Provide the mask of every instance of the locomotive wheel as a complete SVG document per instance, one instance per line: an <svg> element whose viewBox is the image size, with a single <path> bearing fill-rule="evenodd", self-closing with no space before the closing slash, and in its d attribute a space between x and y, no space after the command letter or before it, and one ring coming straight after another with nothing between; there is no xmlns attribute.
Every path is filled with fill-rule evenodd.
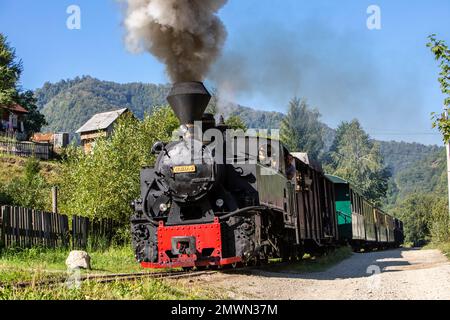
<svg viewBox="0 0 450 320"><path fill-rule="evenodd" d="M186 272L189 272L193 270L193 267L182 267L182 270Z"/></svg>

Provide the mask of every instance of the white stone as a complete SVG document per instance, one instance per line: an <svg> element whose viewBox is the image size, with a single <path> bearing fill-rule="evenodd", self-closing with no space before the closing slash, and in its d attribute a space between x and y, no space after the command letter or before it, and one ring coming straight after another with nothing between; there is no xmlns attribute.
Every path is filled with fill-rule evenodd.
<svg viewBox="0 0 450 320"><path fill-rule="evenodd" d="M69 254L68 258L66 260L66 266L70 269L72 270L81 268L82 269L86 269L90 270L92 268L91 267L90 263L91 259L88 253L84 251L71 251Z"/></svg>

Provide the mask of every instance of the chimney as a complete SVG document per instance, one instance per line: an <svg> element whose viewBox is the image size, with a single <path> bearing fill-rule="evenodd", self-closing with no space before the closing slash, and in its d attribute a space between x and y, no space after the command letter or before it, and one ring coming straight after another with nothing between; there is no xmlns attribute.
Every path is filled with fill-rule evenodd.
<svg viewBox="0 0 450 320"><path fill-rule="evenodd" d="M205 87L202 82L181 82L174 84L167 98L167 100L182 125L193 125L195 121L202 121L203 114L206 109L211 98L211 96Z"/></svg>

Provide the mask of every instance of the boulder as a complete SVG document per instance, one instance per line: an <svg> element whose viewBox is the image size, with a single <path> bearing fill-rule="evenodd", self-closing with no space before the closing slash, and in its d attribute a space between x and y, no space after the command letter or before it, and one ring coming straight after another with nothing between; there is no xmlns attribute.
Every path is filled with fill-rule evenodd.
<svg viewBox="0 0 450 320"><path fill-rule="evenodd" d="M72 270L77 269L86 269L90 270L92 268L91 267L90 263L91 259L88 253L84 251L71 251L69 254L68 258L66 260L66 266L70 269Z"/></svg>

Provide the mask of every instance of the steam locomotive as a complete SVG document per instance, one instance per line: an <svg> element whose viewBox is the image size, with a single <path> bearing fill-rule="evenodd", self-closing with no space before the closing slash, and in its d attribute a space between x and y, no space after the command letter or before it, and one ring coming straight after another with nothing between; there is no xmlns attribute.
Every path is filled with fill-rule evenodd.
<svg viewBox="0 0 450 320"><path fill-rule="evenodd" d="M141 196L131 204L134 210L131 220L133 242L136 258L145 268L196 268L261 264L273 258L292 260L300 258L307 252L312 253L321 252L346 243L351 245L357 250L400 246L403 241L403 228L402 223L379 210L362 197L355 187L340 178L325 176L319 164L309 160L307 154L291 153L276 139L270 139L263 135L243 135L229 130L224 123L217 124L213 116L204 113L211 97L207 90L201 82L183 82L174 85L167 99L182 125L177 140L168 143L156 142L151 151L158 156L154 166L141 169Z"/></svg>

